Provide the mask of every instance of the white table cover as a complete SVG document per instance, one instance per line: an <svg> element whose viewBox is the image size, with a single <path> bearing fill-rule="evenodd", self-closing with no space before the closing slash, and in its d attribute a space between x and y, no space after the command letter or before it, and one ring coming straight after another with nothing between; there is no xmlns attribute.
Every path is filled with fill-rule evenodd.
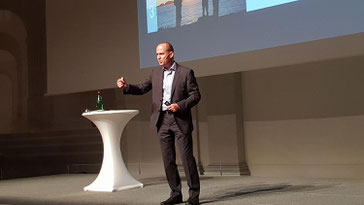
<svg viewBox="0 0 364 205"><path fill-rule="evenodd" d="M103 142L104 152L102 166L99 174L94 182L84 188L85 191L91 191L110 192L134 188L143 187L143 184L134 179L130 174L126 167L121 154L120 143L122 132L127 123L140 112L137 110L110 110L108 111L92 111L83 113L82 115L93 122L99 130L101 134Z"/></svg>

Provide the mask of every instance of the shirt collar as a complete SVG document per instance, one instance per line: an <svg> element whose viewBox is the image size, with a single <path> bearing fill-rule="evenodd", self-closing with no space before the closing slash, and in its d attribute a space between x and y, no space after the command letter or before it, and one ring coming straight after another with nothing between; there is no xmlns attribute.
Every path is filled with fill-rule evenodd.
<svg viewBox="0 0 364 205"><path fill-rule="evenodd" d="M175 60L170 69L170 71L176 71L176 63ZM163 71L167 71L168 69L164 67L163 66Z"/></svg>

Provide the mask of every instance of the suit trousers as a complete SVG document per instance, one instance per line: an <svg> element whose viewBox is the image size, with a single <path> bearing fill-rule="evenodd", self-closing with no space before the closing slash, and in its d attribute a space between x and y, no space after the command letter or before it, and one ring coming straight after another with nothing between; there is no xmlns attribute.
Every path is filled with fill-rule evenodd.
<svg viewBox="0 0 364 205"><path fill-rule="evenodd" d="M179 175L176 163L176 150L175 146L177 140L177 145L181 156L184 169L188 186L189 186L189 198L192 199L198 198L200 193L200 182L195 159L193 155L193 146L192 133L184 134L182 132L179 128L175 120L174 114L170 112L161 112L160 125L158 130L158 134L160 138L160 143L166 177L168 182L171 189L171 197L182 195L181 188L182 188L181 183L180 175Z"/></svg>

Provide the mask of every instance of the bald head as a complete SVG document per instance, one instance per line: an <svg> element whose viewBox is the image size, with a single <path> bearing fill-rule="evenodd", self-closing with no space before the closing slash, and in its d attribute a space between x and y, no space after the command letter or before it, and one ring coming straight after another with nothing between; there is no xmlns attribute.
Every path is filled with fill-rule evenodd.
<svg viewBox="0 0 364 205"><path fill-rule="evenodd" d="M158 45L158 46L162 45L163 47L164 45L167 51L171 51L174 52L174 49L171 43L167 42L163 42L159 44Z"/></svg>
<svg viewBox="0 0 364 205"><path fill-rule="evenodd" d="M169 69L172 65L174 61L174 49L170 42L165 42L158 44L158 46L156 48L156 53L158 62L160 66L166 67Z"/></svg>

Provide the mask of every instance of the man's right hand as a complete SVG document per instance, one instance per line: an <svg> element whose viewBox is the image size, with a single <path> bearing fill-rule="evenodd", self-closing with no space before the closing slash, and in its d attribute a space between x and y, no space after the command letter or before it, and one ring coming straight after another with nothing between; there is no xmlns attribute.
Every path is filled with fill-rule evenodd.
<svg viewBox="0 0 364 205"><path fill-rule="evenodd" d="M117 87L120 88L126 88L128 85L123 77L121 77L121 78L117 80Z"/></svg>

